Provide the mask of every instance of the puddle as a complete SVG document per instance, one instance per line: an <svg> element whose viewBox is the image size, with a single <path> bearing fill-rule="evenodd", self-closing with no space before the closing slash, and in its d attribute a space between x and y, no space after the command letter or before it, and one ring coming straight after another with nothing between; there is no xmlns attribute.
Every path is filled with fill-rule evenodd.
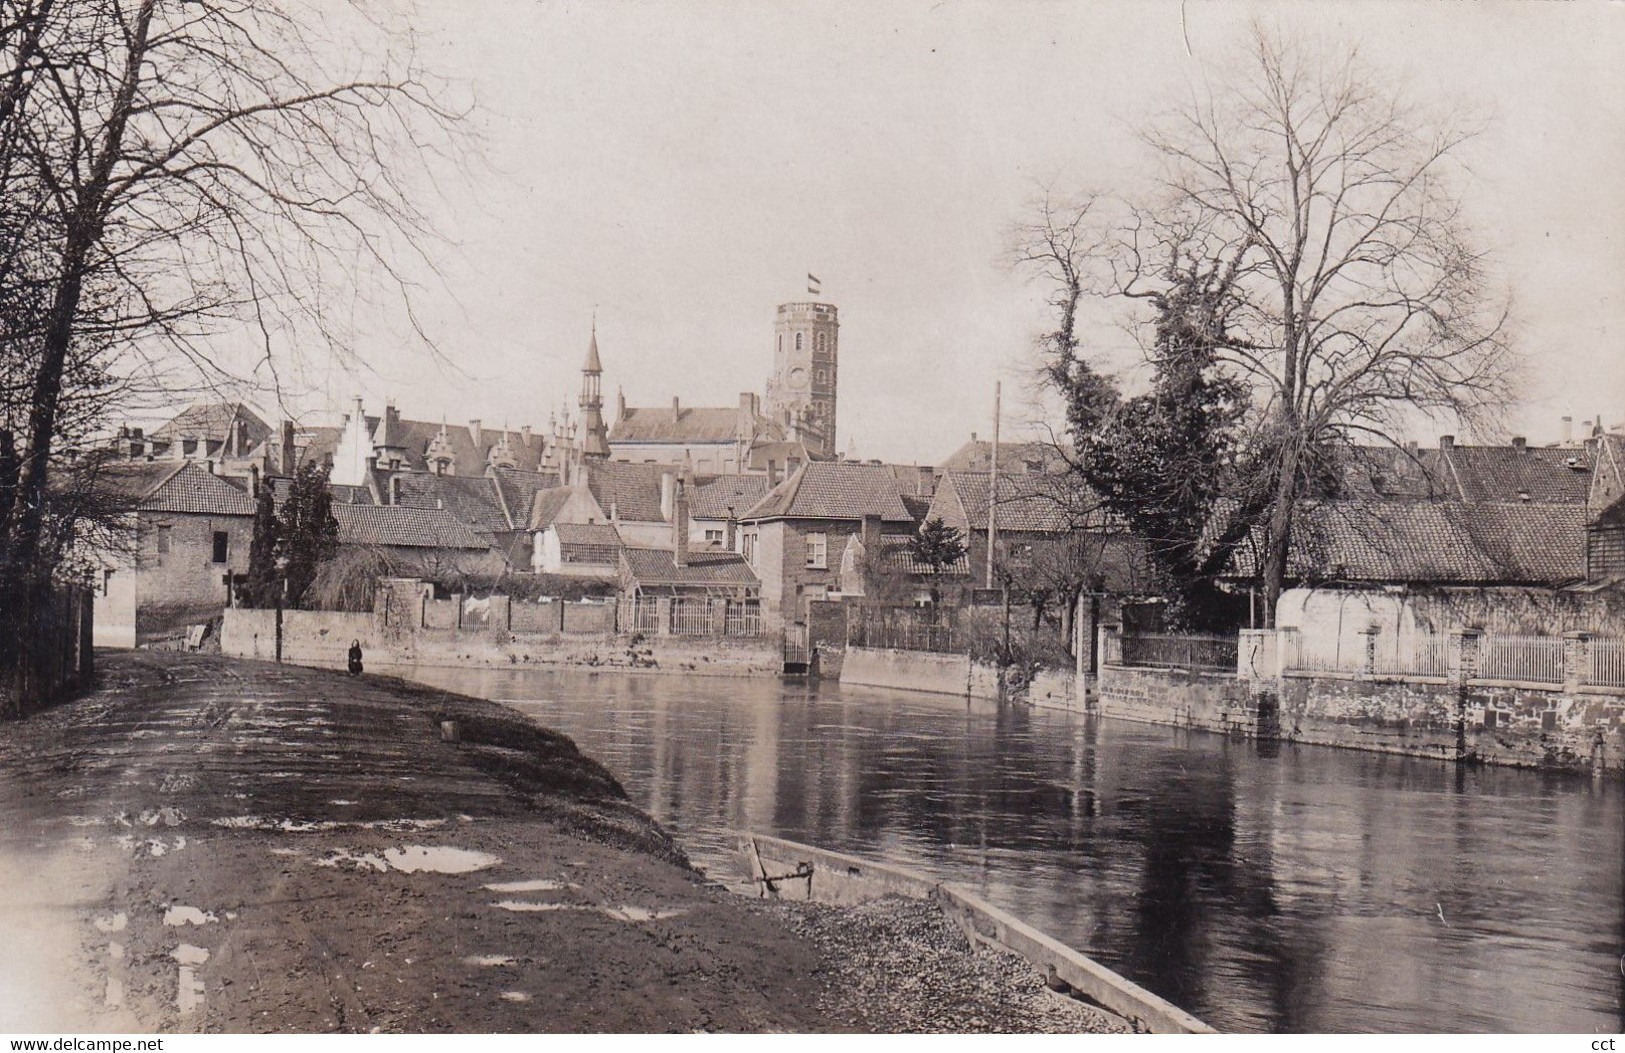
<svg viewBox="0 0 1625 1053"><path fill-rule="evenodd" d="M386 872L390 867L380 856L370 853L357 855L344 850L336 850L325 858L315 861L315 865L323 867L345 867L355 869L370 869L380 872Z"/></svg>
<svg viewBox="0 0 1625 1053"><path fill-rule="evenodd" d="M166 926L177 927L188 925L200 926L217 921L216 917L212 912L207 913L195 907L179 905L168 908L162 921Z"/></svg>
<svg viewBox="0 0 1625 1053"><path fill-rule="evenodd" d="M587 905L560 903L545 903L507 900L494 903L495 907L514 912L541 912L575 910L589 910L598 909Z"/></svg>
<svg viewBox="0 0 1625 1053"><path fill-rule="evenodd" d="M528 1002L532 999L529 994L518 991L506 991L501 993L500 998L505 1001L516 1002Z"/></svg>
<svg viewBox="0 0 1625 1053"><path fill-rule="evenodd" d="M128 920L127 915L123 912L118 912L108 917L94 919L93 923L97 930L104 933L109 933L122 931L126 928Z"/></svg>
<svg viewBox="0 0 1625 1053"><path fill-rule="evenodd" d="M506 955L476 955L463 958L465 964L478 967L505 967L517 963L514 957Z"/></svg>
<svg viewBox="0 0 1625 1053"><path fill-rule="evenodd" d="M398 849L389 849L384 852L384 857L392 868L406 873L427 872L452 874L467 873L487 868L501 862L498 857L482 852L472 850L442 847L406 846Z"/></svg>
<svg viewBox="0 0 1625 1053"><path fill-rule="evenodd" d="M686 913L685 909L678 908L661 910L633 906L603 907L603 914L617 920L632 922L640 922L678 917Z"/></svg>
<svg viewBox="0 0 1625 1053"><path fill-rule="evenodd" d="M97 826L103 823L102 818L77 815L72 815L67 817L67 822L72 825L78 827Z"/></svg>
<svg viewBox="0 0 1625 1053"><path fill-rule="evenodd" d="M570 888L579 888L577 884L548 879L530 880L487 884L483 886L487 890L502 893L514 893L544 891L552 891Z"/></svg>
<svg viewBox="0 0 1625 1053"><path fill-rule="evenodd" d="M116 942L110 942L108 945L108 953L111 958L115 960L122 960L125 953L125 949L123 944Z"/></svg>
<svg viewBox="0 0 1625 1053"><path fill-rule="evenodd" d="M157 825L161 823L166 826L175 826L184 821L185 816L180 810L172 806L165 806L159 809L143 811L138 818L140 822L149 827Z"/></svg>
<svg viewBox="0 0 1625 1053"><path fill-rule="evenodd" d="M327 802L331 805L338 806L352 806L357 804L358 802L354 800L338 799L334 799Z"/></svg>
<svg viewBox="0 0 1625 1053"><path fill-rule="evenodd" d="M107 982L105 998L106 1005L110 1008L122 1008L124 1000L124 987L121 980L114 978L109 978Z"/></svg>
<svg viewBox="0 0 1625 1053"><path fill-rule="evenodd" d="M182 943L169 954L180 965L177 992L177 1007L182 1014L193 1013L204 1004L205 983L196 976L195 966L205 963L209 957L209 952L205 949Z"/></svg>
<svg viewBox="0 0 1625 1053"><path fill-rule="evenodd" d="M401 819L379 820L361 822L324 820L320 821L305 821L249 815L241 816L223 817L210 820L210 825L230 829L268 831L295 833L322 832L344 829L376 829L390 831L410 831L436 828L445 825L445 819Z"/></svg>

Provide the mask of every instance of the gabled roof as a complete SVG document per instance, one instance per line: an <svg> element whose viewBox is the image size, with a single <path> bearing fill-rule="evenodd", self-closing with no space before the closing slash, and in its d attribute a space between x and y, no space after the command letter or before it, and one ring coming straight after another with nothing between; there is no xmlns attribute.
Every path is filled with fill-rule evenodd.
<svg viewBox="0 0 1625 1053"><path fill-rule="evenodd" d="M522 528L529 525L531 511L534 506L536 492L560 485L557 472L496 468L492 474L507 514L515 528Z"/></svg>
<svg viewBox="0 0 1625 1053"><path fill-rule="evenodd" d="M247 435L250 445L258 444L270 436L272 430L257 414L240 402L194 403L181 413L152 432L152 437L167 440L190 438L204 439L223 442L232 437L233 430L239 421L247 424Z"/></svg>
<svg viewBox="0 0 1625 1053"><path fill-rule="evenodd" d="M912 547L908 540L900 540L888 537L882 540L882 559L886 564L909 574L930 576L933 572L933 568L917 560L914 555ZM970 575L970 555L968 551L960 556L955 562L942 568L942 575L952 577Z"/></svg>
<svg viewBox="0 0 1625 1053"><path fill-rule="evenodd" d="M999 442L998 450L1000 474L1018 474L1026 472L1064 471L1067 466L1066 455L1053 443L1038 441ZM990 472L992 465L993 445L991 441L973 438L942 461L938 467L948 471Z"/></svg>
<svg viewBox="0 0 1625 1053"><path fill-rule="evenodd" d="M1376 502L1336 501L1303 506L1297 515L1287 575L1296 580L1428 584L1522 584L1556 586L1585 578L1584 508L1575 505L1526 502L1471 504L1453 501ZM1237 551L1236 572L1242 578L1257 576L1260 547L1256 539Z"/></svg>
<svg viewBox="0 0 1625 1053"><path fill-rule="evenodd" d="M528 525L532 529L543 529L551 525L570 499L577 492L574 487L557 486L538 490L533 497Z"/></svg>
<svg viewBox="0 0 1625 1053"><path fill-rule="evenodd" d="M621 551L622 567L634 586L669 585L709 585L752 586L759 583L743 556L735 553L703 551L690 553L686 566L677 567L673 551L662 549L626 548Z"/></svg>
<svg viewBox="0 0 1625 1053"><path fill-rule="evenodd" d="M661 498L661 475L672 473L674 469L657 465L640 465L609 461L588 461L582 467L588 489L606 516L634 522L665 522Z"/></svg>
<svg viewBox="0 0 1625 1053"><path fill-rule="evenodd" d="M181 469L160 481L139 503L141 511L202 514L224 516L230 515L253 516L256 510L256 500L234 481L212 474L194 462L187 462Z"/></svg>
<svg viewBox="0 0 1625 1053"><path fill-rule="evenodd" d="M675 417L670 407L628 407L610 430L610 443L731 444L738 441L755 442L781 441L785 438L783 428L771 419L744 411L737 407L680 407Z"/></svg>
<svg viewBox="0 0 1625 1053"><path fill-rule="evenodd" d="M545 442L542 436L533 432L527 445L522 431L482 426L479 444L475 444L471 426L398 419L389 428L391 444L404 449L406 464L415 471L428 472L426 452L444 426L447 443L455 460L454 471L461 476L479 476L485 473L491 449L500 443L504 433L508 438L508 447L519 469L533 472L539 469L543 458ZM374 445L382 438L381 418L369 416L367 420Z"/></svg>
<svg viewBox="0 0 1625 1053"><path fill-rule="evenodd" d="M823 461L807 463L767 494L761 502L740 518L747 520L794 518L860 520L868 515L877 515L884 521L914 523L914 518L900 498L900 483L886 466Z"/></svg>
<svg viewBox="0 0 1625 1053"><path fill-rule="evenodd" d="M999 531L1063 533L1073 529L1095 510L1098 501L1067 479L1052 475L1029 473L1008 476L1001 473L995 505ZM988 527L989 500L992 487L991 474L982 472L947 472L926 515L972 532L985 532Z"/></svg>
<svg viewBox="0 0 1625 1053"><path fill-rule="evenodd" d="M193 462L169 460L150 461L110 461L94 466L89 477L91 487L96 493L101 494L114 509L134 509L165 481Z"/></svg>
<svg viewBox="0 0 1625 1053"><path fill-rule="evenodd" d="M450 512L440 509L425 509L397 506L335 505L331 508L339 527L339 542L346 544L474 550L490 550L490 544L461 523Z"/></svg>
<svg viewBox="0 0 1625 1053"><path fill-rule="evenodd" d="M497 495L495 481L490 478L409 473L400 473L394 476L399 490L399 506L425 509L442 508L451 513L461 522L479 532L491 534L511 528Z"/></svg>
<svg viewBox="0 0 1625 1053"><path fill-rule="evenodd" d="M1354 446L1341 451L1338 473L1340 496L1345 499L1397 500L1460 499L1461 493L1455 475L1440 450L1373 446Z"/></svg>
<svg viewBox="0 0 1625 1053"><path fill-rule="evenodd" d="M691 488L689 496L691 519L727 519L729 507L736 518L756 505L768 492L767 479L761 475L723 475Z"/></svg>

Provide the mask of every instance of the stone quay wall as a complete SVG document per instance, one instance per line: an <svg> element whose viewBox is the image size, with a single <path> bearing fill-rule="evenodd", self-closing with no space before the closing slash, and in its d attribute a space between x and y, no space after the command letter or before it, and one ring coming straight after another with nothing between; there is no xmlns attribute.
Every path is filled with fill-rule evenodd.
<svg viewBox="0 0 1625 1053"><path fill-rule="evenodd" d="M612 632L562 633L554 631L519 632L483 626L458 628L417 628L387 623L382 614L292 610L283 613L283 660L291 664L337 669L345 668L350 641L360 640L368 667L406 665L526 667L570 666L628 671L675 672L687 675L776 676L782 672L782 656L776 639L756 637L619 636ZM270 610L227 609L221 635L222 653L271 661L276 656L275 612Z"/></svg>
<svg viewBox="0 0 1625 1053"><path fill-rule="evenodd" d="M1491 680L1481 675L1482 634L1470 629L1451 632L1443 675L1390 674L1376 671L1374 642L1367 646L1364 667L1353 671L1293 669L1290 630L1243 630L1235 672L1124 666L1120 635L1114 627L1102 627L1099 644L1102 661L1094 709L1102 715L1277 740L1420 756L1460 763L1483 763L1625 777L1625 688L1583 683L1590 643L1587 633L1565 634L1561 681Z"/></svg>

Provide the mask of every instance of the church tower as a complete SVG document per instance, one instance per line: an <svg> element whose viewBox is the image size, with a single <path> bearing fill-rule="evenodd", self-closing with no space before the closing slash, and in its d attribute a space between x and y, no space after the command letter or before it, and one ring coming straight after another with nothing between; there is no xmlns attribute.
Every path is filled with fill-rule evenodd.
<svg viewBox="0 0 1625 1053"><path fill-rule="evenodd" d="M582 388L579 400L581 419L580 453L583 458L603 460L608 459L610 452L607 436L607 428L602 415L601 375L602 369L596 338L596 325L594 320L587 358L582 368Z"/></svg>
<svg viewBox="0 0 1625 1053"><path fill-rule="evenodd" d="M794 434L816 455L833 459L837 448L837 395L838 327L837 308L829 303L795 302L778 305L776 313L774 367L766 387L766 412L775 420L790 427Z"/></svg>

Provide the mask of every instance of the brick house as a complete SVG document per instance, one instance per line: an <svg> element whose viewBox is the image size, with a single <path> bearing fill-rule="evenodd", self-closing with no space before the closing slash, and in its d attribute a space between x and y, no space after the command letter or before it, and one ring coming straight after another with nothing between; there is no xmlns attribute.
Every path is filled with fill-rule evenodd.
<svg viewBox="0 0 1625 1053"><path fill-rule="evenodd" d="M255 507L254 499L240 483L210 473L200 462L184 461L110 463L98 469L97 484L118 505L128 509L124 516L130 529L117 548L97 552L98 569L95 639L97 646L133 647L143 636L209 620L230 604L233 586L246 573Z"/></svg>
<svg viewBox="0 0 1625 1053"><path fill-rule="evenodd" d="M911 535L919 525L903 501L898 476L886 465L815 461L803 465L739 518L739 550L760 580L763 614L770 629L806 620L808 603L839 591L841 566L846 546L862 533L865 517L874 517L881 535Z"/></svg>

